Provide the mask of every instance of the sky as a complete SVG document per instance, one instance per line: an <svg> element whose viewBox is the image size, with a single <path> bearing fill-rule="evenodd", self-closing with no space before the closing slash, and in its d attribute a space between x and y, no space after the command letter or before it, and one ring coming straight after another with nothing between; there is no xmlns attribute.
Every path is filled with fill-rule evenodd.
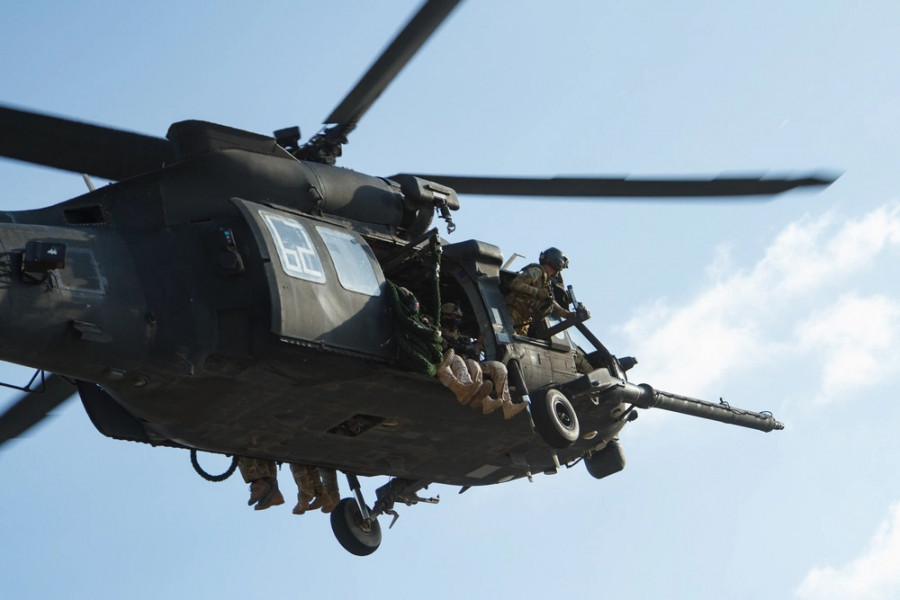
<svg viewBox="0 0 900 600"><path fill-rule="evenodd" d="M885 0L708 1L485 0L462 3L365 116L339 164L377 176L405 172L486 175L670 175L835 170L843 176L825 191L788 193L766 202L570 201L464 196L451 240L482 239L533 261L546 246L560 246L571 260L566 279L593 314L589 326L614 354L639 358L630 380L681 394L774 413L786 429L768 434L658 411L644 411L620 436L628 460L625 471L597 482L581 467L467 492L436 484L426 491L441 503L403 508L375 554L361 559L342 550L322 513L292 516L289 503L260 513L246 507L247 486L237 477L209 484L193 473L187 452L111 440L98 433L74 399L43 424L0 450L0 580L7 598L221 598L321 596L455 599L467 594L498 598L577 597L841 600L900 598L900 334L900 179L899 4ZM0 103L159 136L176 120L203 119L263 133L295 124L309 137L418 6L417 0L121 3L32 1L5 5L0 20ZM81 176L0 160L0 207L6 211L47 206L85 192ZM23 384L31 371L0 364L0 380ZM225 468L224 457L200 456L210 471ZM295 491L287 468L279 476L286 497ZM369 499L383 478L362 481ZM19 396L3 390L0 410Z"/></svg>

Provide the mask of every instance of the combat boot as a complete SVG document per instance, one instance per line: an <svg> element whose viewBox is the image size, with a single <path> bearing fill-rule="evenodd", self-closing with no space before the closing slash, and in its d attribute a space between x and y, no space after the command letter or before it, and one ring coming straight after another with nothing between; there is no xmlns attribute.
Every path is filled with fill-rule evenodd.
<svg viewBox="0 0 900 600"><path fill-rule="evenodd" d="M298 501L292 511L292 514L301 515L310 509L311 503L315 495L313 467L305 465L292 464L290 466L293 477L298 487Z"/></svg>
<svg viewBox="0 0 900 600"><path fill-rule="evenodd" d="M270 491L271 481L275 479L277 475L274 461L240 456L238 458L238 466L242 477L246 483L250 484L250 498L247 506L255 504Z"/></svg>
<svg viewBox="0 0 900 600"><path fill-rule="evenodd" d="M488 398L493 390L493 383L490 381L483 381L479 387L475 391L473 395L465 402L462 404L470 404L474 406L482 406L484 412L487 414L488 410L485 406L493 399Z"/></svg>
<svg viewBox="0 0 900 600"><path fill-rule="evenodd" d="M467 404L477 392L479 387L470 380L467 374L463 377L458 376L453 371L450 366L443 366L437 369L437 376L441 383L451 390L455 395L461 404Z"/></svg>
<svg viewBox="0 0 900 600"><path fill-rule="evenodd" d="M270 485L265 478L259 478L254 480L250 484L250 498L247 504L250 506L255 504L269 491Z"/></svg>
<svg viewBox="0 0 900 600"><path fill-rule="evenodd" d="M325 492L329 498L329 502L325 503L321 509L323 513L331 513L337 506L340 501L340 494L338 486L337 475L334 469L319 468Z"/></svg>
<svg viewBox="0 0 900 600"><path fill-rule="evenodd" d="M308 495L298 493L298 501L294 508L292 509L292 513L296 515L302 515L310 509L310 504L313 497Z"/></svg>
<svg viewBox="0 0 900 600"><path fill-rule="evenodd" d="M254 508L256 510L264 510L272 506L280 505L284 503L284 499L279 489L278 488L277 479L271 478L263 478L267 488L262 495Z"/></svg>
<svg viewBox="0 0 900 600"><path fill-rule="evenodd" d="M448 386L454 393L461 404L466 405L470 403L476 398L481 396L480 393L485 384L465 383L455 380ZM491 393L489 389L487 393Z"/></svg>
<svg viewBox="0 0 900 600"><path fill-rule="evenodd" d="M315 498L308 508L311 510L319 509L329 504L331 500L326 491L321 478L321 473L319 469L315 467L310 467L310 470L313 476L312 481L313 479Z"/></svg>
<svg viewBox="0 0 900 600"><path fill-rule="evenodd" d="M526 409L528 405L524 402L516 404L510 401L503 401L502 405L504 418L505 420L509 420L516 415L522 412Z"/></svg>
<svg viewBox="0 0 900 600"><path fill-rule="evenodd" d="M493 412L499 408L503 405L503 401L499 399L488 396L483 400L482 405L482 411L484 415L489 414Z"/></svg>

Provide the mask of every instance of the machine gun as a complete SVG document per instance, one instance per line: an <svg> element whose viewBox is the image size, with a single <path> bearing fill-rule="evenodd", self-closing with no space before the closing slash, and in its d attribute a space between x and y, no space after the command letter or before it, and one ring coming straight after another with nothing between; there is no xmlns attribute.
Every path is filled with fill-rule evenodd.
<svg viewBox="0 0 900 600"><path fill-rule="evenodd" d="M616 407L617 420L623 423L637 418L634 408L648 409L655 408L734 425L766 432L784 429L784 425L777 421L769 411L756 412L733 407L722 399L717 403L705 401L669 392L657 390L647 384L633 384L615 372L625 369L616 369L600 368L559 388L576 403L587 398L595 406L604 405ZM620 361L637 362L629 357L624 359L612 358L617 366Z"/></svg>
<svg viewBox="0 0 900 600"><path fill-rule="evenodd" d="M536 429L550 445L560 449L575 436L565 436L573 431L580 434L581 427L589 431L583 437L602 441L583 458L588 471L594 478L600 479L621 471L625 465L625 454L618 442L618 433L626 424L639 416L635 408L656 408L766 432L785 429L768 411L756 412L735 408L723 400L713 403L655 389L647 384L633 384L624 378L623 369L619 367L620 361L636 362L629 357L622 359L611 357L612 369L603 367L540 396L532 408Z"/></svg>
<svg viewBox="0 0 900 600"><path fill-rule="evenodd" d="M657 408L665 410L767 432L784 429L784 425L775 419L769 411L755 412L732 407L722 399L717 403L708 402L668 392L655 390L647 384L633 386L627 383L627 387L632 387L637 389L628 389L627 393L632 394L631 403L637 408Z"/></svg>

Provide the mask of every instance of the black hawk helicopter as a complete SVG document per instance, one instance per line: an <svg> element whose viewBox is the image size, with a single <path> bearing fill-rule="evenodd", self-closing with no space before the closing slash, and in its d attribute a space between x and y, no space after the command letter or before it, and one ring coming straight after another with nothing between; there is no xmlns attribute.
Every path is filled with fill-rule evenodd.
<svg viewBox="0 0 900 600"><path fill-rule="evenodd" d="M301 145L298 128L282 129L270 137L202 121L175 122L163 139L0 106L0 155L108 180L112 184L44 209L0 213L0 260L5 284L0 291L0 359L36 369L23 397L0 417L0 444L22 434L76 392L98 431L114 439L338 469L346 475L354 497L343 499L330 518L336 537L347 550L360 556L374 552L382 541L378 516L426 500L417 494L433 482L468 487L500 483L582 462L598 480L625 468L618 434L642 409L659 408L764 431L783 429L773 416L677 395L627 381L634 358L616 358L585 325L586 310L561 322L546 321L529 336L516 334L503 296L513 278L498 247L482 241L447 242L431 225L436 213L453 229L452 212L459 209L459 194L573 197L661 197L756 196L831 184L836 177L818 174L793 178L737 177L707 179L557 178L508 178L405 174L377 177L334 166L349 133L402 68L455 8L459 0L428 0L325 121L326 128ZM403 326L409 319L397 290L414 296L423 313L436 316L443 301L464 307L463 333L481 340L484 357L507 365L514 400L528 404L530 418L494 419L460 406L428 367L411 360ZM389 476L370 507L360 489L358 476ZM577 372L572 327L590 342L587 373ZM553 290L558 303L578 309L571 287Z"/></svg>

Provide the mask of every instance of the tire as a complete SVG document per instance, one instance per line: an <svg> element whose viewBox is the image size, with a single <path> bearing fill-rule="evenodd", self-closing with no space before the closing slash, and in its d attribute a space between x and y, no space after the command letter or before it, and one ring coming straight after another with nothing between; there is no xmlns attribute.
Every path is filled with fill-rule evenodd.
<svg viewBox="0 0 900 600"><path fill-rule="evenodd" d="M359 506L354 498L345 498L340 501L335 509L331 514L330 519L333 532L338 541L345 550L357 556L366 556L372 554L380 545L382 537L380 526L377 520L372 520L371 525L365 528Z"/></svg>
<svg viewBox="0 0 900 600"><path fill-rule="evenodd" d="M562 449L568 447L578 439L580 434L580 428L576 413L572 405L563 393L555 389L550 389L533 399L531 407L532 418L538 433L551 447Z"/></svg>

